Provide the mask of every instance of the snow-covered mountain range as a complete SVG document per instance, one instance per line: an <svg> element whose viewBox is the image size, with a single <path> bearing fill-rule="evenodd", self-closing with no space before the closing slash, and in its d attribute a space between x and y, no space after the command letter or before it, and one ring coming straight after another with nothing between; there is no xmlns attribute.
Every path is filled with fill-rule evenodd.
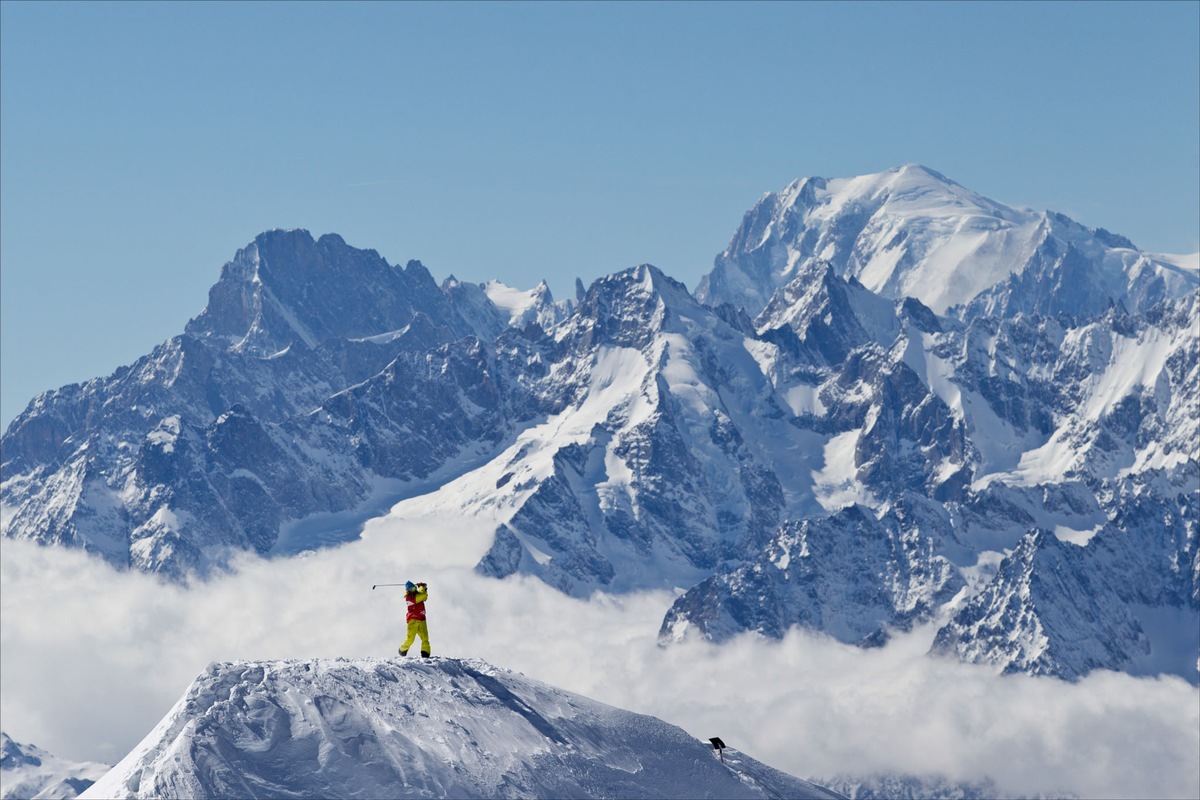
<svg viewBox="0 0 1200 800"><path fill-rule="evenodd" d="M477 660L435 658L426 660L334 660L213 663L200 675L157 727L126 757L82 796L99 798L388 797L835 798L839 795L760 763L730 747L721 757L706 743L661 720L612 707Z"/></svg>
<svg viewBox="0 0 1200 800"><path fill-rule="evenodd" d="M5 800L54 800L74 798L91 786L111 768L107 765L93 762L75 762L57 757L35 746L16 742L6 733L0 732L0 799Z"/></svg>
<svg viewBox="0 0 1200 800"><path fill-rule="evenodd" d="M935 652L1015 670L1073 678L1099 667L1198 678L1200 611L1200 276L1193 260L1143 253L1118 235L990 201L921 166L844 180L805 179L767 196L752 210L695 293L648 264L602 278L559 303L543 285L530 292L433 278L417 261L401 269L332 235L271 230L237 253L184 333L111 376L41 394L2 437L4 536L88 549L116 563L173 577L219 568L239 550L277 557L355 537L362 521L407 498L494 524L495 540L477 568L486 575L532 574L575 596L664 586L684 590L662 621L662 642L697 635L720 641L748 630L775 637L797 624L867 647L917 623L940 622Z"/></svg>

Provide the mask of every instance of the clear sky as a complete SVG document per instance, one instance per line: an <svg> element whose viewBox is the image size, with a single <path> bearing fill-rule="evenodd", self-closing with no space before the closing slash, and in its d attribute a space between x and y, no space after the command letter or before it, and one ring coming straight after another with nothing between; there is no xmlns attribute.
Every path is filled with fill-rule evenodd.
<svg viewBox="0 0 1200 800"><path fill-rule="evenodd" d="M3 0L0 13L0 419L5 426L38 391L112 372L176 333L203 307L221 265L262 230L281 227L340 233L353 246L376 249L392 264L420 258L437 279L500 280L527 289L544 277L559 298L570 293L576 275L585 281L648 261L693 287L758 197L804 175L852 176L919 161L1002 203L1059 210L1088 225L1107 227L1152 252L1195 252L1200 243L1200 3L596 3L340 3L30 3Z"/></svg>

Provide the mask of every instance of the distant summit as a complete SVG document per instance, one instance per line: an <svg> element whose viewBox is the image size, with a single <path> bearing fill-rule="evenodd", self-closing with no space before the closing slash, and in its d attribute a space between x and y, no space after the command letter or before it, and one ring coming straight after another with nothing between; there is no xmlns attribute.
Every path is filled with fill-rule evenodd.
<svg viewBox="0 0 1200 800"><path fill-rule="evenodd" d="M875 174L841 179L803 178L763 197L745 217L726 250L716 258L714 269L699 282L696 297L712 305L728 302L757 316L777 289L816 260L828 262L839 275L855 279L866 288L888 299L916 298L937 313L963 318L992 313L1090 314L1102 312L1112 301L1133 311L1200 287L1200 276L1180 271L1163 259L1136 250L1129 240L1102 229L1089 229L1058 213L1015 209L985 197L922 165L910 164Z"/></svg>
<svg viewBox="0 0 1200 800"><path fill-rule="evenodd" d="M35 746L16 742L6 733L0 732L0 797L4 800L23 800L27 798L53 798L64 800L78 796L109 770L109 766L95 762L74 762L59 758Z"/></svg>
<svg viewBox="0 0 1200 800"><path fill-rule="evenodd" d="M306 230L273 230L260 234L222 269L220 281L210 289L208 307L187 325L189 335L218 337L232 349L267 357L278 354L294 343L314 350L327 340L362 338L407 327L418 313L440 321L447 327L444 339L458 338L471 332L470 326L453 312L449 301L420 261L412 261L404 268L390 266L376 251L350 248L338 234L326 234L315 240Z"/></svg>

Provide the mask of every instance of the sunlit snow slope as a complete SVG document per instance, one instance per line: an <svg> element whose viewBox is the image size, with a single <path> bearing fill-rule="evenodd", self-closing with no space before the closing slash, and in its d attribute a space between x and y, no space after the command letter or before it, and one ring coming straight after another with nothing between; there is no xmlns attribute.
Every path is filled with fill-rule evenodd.
<svg viewBox="0 0 1200 800"><path fill-rule="evenodd" d="M939 314L965 308L969 314L1090 312L1102 311L1110 298L1136 310L1189 291L1199 285L1189 257L1156 256L1139 251L1129 240L1102 229L1090 229L1060 214L1009 207L983 196L926 167L910 163L884 172L842 179L804 178L766 196L748 213L727 249L717 257L714 270L701 281L696 293L700 300L714 305L727 301L755 315L765 307L775 290L816 261L828 262L842 277L853 278L873 292L892 299L915 297Z"/></svg>
<svg viewBox="0 0 1200 800"><path fill-rule="evenodd" d="M615 708L479 661L435 658L430 660L386 660L244 661L210 665L163 720L126 758L86 793L85 797L291 798L310 797L499 797L830 798L838 795L729 751L723 765L708 744L658 719Z"/></svg>

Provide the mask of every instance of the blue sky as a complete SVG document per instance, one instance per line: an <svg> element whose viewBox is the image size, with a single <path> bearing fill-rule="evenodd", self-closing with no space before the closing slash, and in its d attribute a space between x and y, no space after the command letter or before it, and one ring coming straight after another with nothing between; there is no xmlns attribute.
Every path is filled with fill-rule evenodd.
<svg viewBox="0 0 1200 800"><path fill-rule="evenodd" d="M1060 210L1086 224L1110 228L1152 252L1200 250L1200 3L640 4L25 3L8 0L0 4L0 422L6 425L38 391L108 373L178 332L203 306L221 265L261 230L285 226L340 233L354 246L376 249L393 264L420 258L437 278L499 279L523 289L545 277L560 298L573 284L649 261L693 287L760 195L805 175L850 176L919 161L1002 203Z"/></svg>

